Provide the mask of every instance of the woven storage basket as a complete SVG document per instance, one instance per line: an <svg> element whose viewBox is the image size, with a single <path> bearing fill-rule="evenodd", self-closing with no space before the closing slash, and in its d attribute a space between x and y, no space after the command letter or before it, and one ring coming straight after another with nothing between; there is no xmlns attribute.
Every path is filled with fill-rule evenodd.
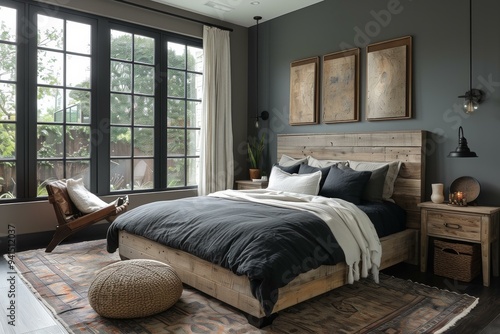
<svg viewBox="0 0 500 334"><path fill-rule="evenodd" d="M446 242L441 240L434 240L434 274L466 282L469 282L479 274L481 270L481 263L480 244L470 244Z"/></svg>
<svg viewBox="0 0 500 334"><path fill-rule="evenodd" d="M172 267L158 261L141 259L116 262L109 265L100 270L91 284L88 291L88 299L91 306L98 314L104 317L122 319L144 317L165 311L177 302L181 295L183 290L182 282Z"/></svg>

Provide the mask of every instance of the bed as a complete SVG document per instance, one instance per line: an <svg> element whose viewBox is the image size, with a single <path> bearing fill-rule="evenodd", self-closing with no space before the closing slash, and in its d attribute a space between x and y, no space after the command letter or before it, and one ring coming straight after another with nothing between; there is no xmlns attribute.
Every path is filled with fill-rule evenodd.
<svg viewBox="0 0 500 334"><path fill-rule="evenodd" d="M417 264L418 260L417 250L420 225L420 213L416 205L422 201L424 190L426 132L419 130L410 131L322 134L285 134L277 136L277 157L284 155L298 159L310 156L319 159L384 162L400 161L401 165L394 186L392 198L397 205L404 210L406 218L406 229L380 238L381 249L380 270L404 261ZM246 313L250 323L258 327L265 326L271 322L279 311L346 284L350 281L348 265L342 262L334 265L322 265L314 269L301 273L279 289L271 308L265 308L261 300L253 295L255 291L247 277L235 274L230 270L202 259L189 253L120 229L117 233L119 254L122 259L153 259L167 263L173 266L183 282Z"/></svg>

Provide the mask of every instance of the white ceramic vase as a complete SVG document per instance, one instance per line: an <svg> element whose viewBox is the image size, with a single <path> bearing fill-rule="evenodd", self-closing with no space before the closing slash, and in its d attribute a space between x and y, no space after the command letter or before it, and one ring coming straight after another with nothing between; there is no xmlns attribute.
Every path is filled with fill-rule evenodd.
<svg viewBox="0 0 500 334"><path fill-rule="evenodd" d="M431 200L434 204L435 203L439 204L444 202L444 196L443 191L444 185L441 183L434 183L436 184L432 184L432 189Z"/></svg>

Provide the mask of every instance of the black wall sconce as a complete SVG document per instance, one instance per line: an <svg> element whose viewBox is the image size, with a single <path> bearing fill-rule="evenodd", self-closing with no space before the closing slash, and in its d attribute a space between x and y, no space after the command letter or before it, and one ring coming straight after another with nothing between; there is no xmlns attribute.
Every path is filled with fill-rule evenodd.
<svg viewBox="0 0 500 334"><path fill-rule="evenodd" d="M448 156L448 157L457 158L461 158L478 157L476 153L471 151L470 150L466 139L463 135L463 129L460 125L458 135L459 137L458 146L455 151L450 152Z"/></svg>

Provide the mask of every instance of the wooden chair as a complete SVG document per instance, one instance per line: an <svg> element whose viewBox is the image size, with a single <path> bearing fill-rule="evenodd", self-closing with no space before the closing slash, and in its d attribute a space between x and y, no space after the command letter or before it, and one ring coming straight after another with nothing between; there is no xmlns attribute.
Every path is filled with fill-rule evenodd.
<svg viewBox="0 0 500 334"><path fill-rule="evenodd" d="M66 238L76 232L86 227L105 219L111 222L120 214L126 211L129 203L128 196L118 198L115 202L111 203L107 206L94 212L86 214L79 211L71 200L66 187L66 181L58 180L48 183L46 186L49 201L53 206L58 222L53 238L47 247L45 251L50 252L61 242Z"/></svg>

